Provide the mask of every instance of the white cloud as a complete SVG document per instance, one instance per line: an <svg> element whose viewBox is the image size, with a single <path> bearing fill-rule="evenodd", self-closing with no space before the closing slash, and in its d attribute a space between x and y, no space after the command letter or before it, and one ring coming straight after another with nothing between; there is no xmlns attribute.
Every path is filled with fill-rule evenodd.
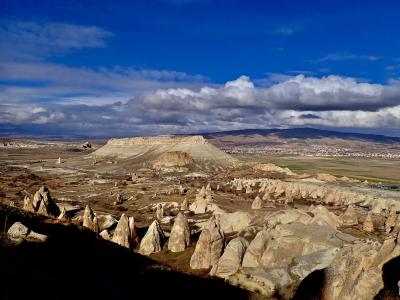
<svg viewBox="0 0 400 300"><path fill-rule="evenodd" d="M61 55L71 51L86 48L97 48L105 46L105 40L113 34L101 28L94 26L83 26L71 24L57 23L51 23L41 24L34 22L22 22L10 23L4 22L0 24L0 45L1 59L36 60L55 55Z"/></svg>
<svg viewBox="0 0 400 300"><path fill-rule="evenodd" d="M120 98L105 99L100 97L98 101L92 96L81 96L73 101L55 102L23 106L10 104L0 106L0 123L15 124L41 124L45 126L58 126L65 130L82 131L106 135L121 134L170 133L199 132L232 129L299 126L318 126L360 128L400 128L400 86L396 80L392 80L389 85L361 83L352 78L330 76L319 78L300 75L284 79L268 87L258 87L246 76L242 76L237 79L218 86L210 85L192 87L162 88L145 91L136 95L129 101L112 101Z"/></svg>
<svg viewBox="0 0 400 300"><path fill-rule="evenodd" d="M355 60L359 60L376 61L380 59L380 57L373 55L362 55L347 53L337 52L339 53L331 53L323 57L316 60L315 62L335 61Z"/></svg>

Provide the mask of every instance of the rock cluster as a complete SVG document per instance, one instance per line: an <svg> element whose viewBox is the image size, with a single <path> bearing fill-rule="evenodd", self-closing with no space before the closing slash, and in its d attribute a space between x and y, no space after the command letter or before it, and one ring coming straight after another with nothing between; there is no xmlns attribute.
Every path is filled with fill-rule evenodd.
<svg viewBox="0 0 400 300"><path fill-rule="evenodd" d="M361 205L364 207L369 207L375 213L379 213L393 209L400 212L400 202L393 198L383 197L378 191L370 190L367 193L363 190L355 188L351 189L336 185L325 185L320 183L301 181L285 181L272 179L260 178L258 179L234 179L231 183L231 189L239 191L243 189L248 189L258 187L258 192L263 195L262 199L284 204L289 204L296 200L310 201L311 202L338 206Z"/></svg>
<svg viewBox="0 0 400 300"><path fill-rule="evenodd" d="M189 210L195 213L196 214L200 214L205 213L209 211L214 211L219 210L218 206L214 203L212 203L212 194L211 187L208 183L207 187L203 186L196 196L195 201L189 206Z"/></svg>
<svg viewBox="0 0 400 300"><path fill-rule="evenodd" d="M47 235L37 233L31 230L20 222L16 222L8 229L7 233L11 240L15 242L20 242L26 239L27 240L38 242L45 242L49 239Z"/></svg>
<svg viewBox="0 0 400 300"><path fill-rule="evenodd" d="M47 187L43 186L34 194L33 200L27 196L24 199L24 204L23 209L28 210L26 211L36 212L43 215L51 217L58 217L60 214L60 210L56 203L53 200Z"/></svg>

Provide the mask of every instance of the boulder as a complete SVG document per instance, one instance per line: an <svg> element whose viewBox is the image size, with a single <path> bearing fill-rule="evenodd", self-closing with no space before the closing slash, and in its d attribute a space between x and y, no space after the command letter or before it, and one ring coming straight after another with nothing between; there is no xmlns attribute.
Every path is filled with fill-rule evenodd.
<svg viewBox="0 0 400 300"><path fill-rule="evenodd" d="M257 196L252 203L251 208L254 209L261 209L262 207L262 201L260 197L258 196Z"/></svg>
<svg viewBox="0 0 400 300"><path fill-rule="evenodd" d="M106 230L102 230L99 235L104 239L110 241L111 239L111 237L108 231Z"/></svg>
<svg viewBox="0 0 400 300"><path fill-rule="evenodd" d="M63 221L71 221L70 217L67 215L65 207L62 207L60 213L59 217L58 215L58 220Z"/></svg>
<svg viewBox="0 0 400 300"><path fill-rule="evenodd" d="M182 213L178 213L171 231L168 243L168 249L173 252L179 252L183 251L189 246L191 239L190 235L190 231L187 219L186 218Z"/></svg>
<svg viewBox="0 0 400 300"><path fill-rule="evenodd" d="M190 267L193 269L207 269L214 266L218 261L223 251L224 246L225 242L225 237L223 232L219 224L214 216L208 220L203 229L201 233L197 243L193 254L190 260Z"/></svg>
<svg viewBox="0 0 400 300"><path fill-rule="evenodd" d="M120 245L129 249L130 247L130 238L131 234L129 226L129 221L128 217L124 214L122 214L120 220L119 220L116 228L113 235L112 242L116 243Z"/></svg>
<svg viewBox="0 0 400 300"><path fill-rule="evenodd" d="M225 234L231 233L234 232L239 232L252 225L253 221L253 218L251 214L247 212L237 211L238 212L228 213L215 213L215 215L218 220L220 227Z"/></svg>
<svg viewBox="0 0 400 300"><path fill-rule="evenodd" d="M243 267L257 267L260 265L260 261L261 257L265 250L269 236L268 232L265 230L261 230L263 231L258 232L254 239L252 240L247 248L246 252L245 252L242 264Z"/></svg>
<svg viewBox="0 0 400 300"><path fill-rule="evenodd" d="M180 208L183 212L184 211L188 210L189 208L189 204L187 199L185 197L180 206Z"/></svg>
<svg viewBox="0 0 400 300"><path fill-rule="evenodd" d="M23 205L23 209L27 211L34 212L35 210L33 205L33 201L29 196L25 196L24 198Z"/></svg>
<svg viewBox="0 0 400 300"><path fill-rule="evenodd" d="M140 244L139 254L140 253L144 255L148 255L152 253L158 252L162 250L163 242L164 244L165 237L164 233L160 226L159 222L156 219L149 227L147 231Z"/></svg>
<svg viewBox="0 0 400 300"><path fill-rule="evenodd" d="M372 212L369 212L367 215L367 216L363 224L363 230L367 232L373 232L374 230L374 224L372 216Z"/></svg>
<svg viewBox="0 0 400 300"><path fill-rule="evenodd" d="M16 242L21 242L25 239L32 241L39 242L45 242L48 240L48 236L43 234L40 234L30 230L30 229L21 223L20 222L16 222L8 229L7 233L10 238L11 239Z"/></svg>
<svg viewBox="0 0 400 300"><path fill-rule="evenodd" d="M164 216L164 210L162 205L160 204L158 204L156 210L156 219L158 220L162 220Z"/></svg>
<svg viewBox="0 0 400 300"><path fill-rule="evenodd" d="M96 215L97 219L98 219L98 223L101 231L105 230L109 230L113 228L118 222L118 220L112 216L110 215Z"/></svg>
<svg viewBox="0 0 400 300"><path fill-rule="evenodd" d="M341 219L344 226L353 226L358 224L358 219L357 214L355 210L353 205L349 205L344 214L342 216L341 214Z"/></svg>
<svg viewBox="0 0 400 300"><path fill-rule="evenodd" d="M89 205L86 205L84 212L83 219L83 226L88 228L92 228L93 218L94 218L94 214L92 210Z"/></svg>
<svg viewBox="0 0 400 300"><path fill-rule="evenodd" d="M214 275L218 277L225 278L237 272L241 265L243 257L245 253L248 243L244 238L240 237L236 237L230 241L226 247L224 252L217 263L215 268Z"/></svg>

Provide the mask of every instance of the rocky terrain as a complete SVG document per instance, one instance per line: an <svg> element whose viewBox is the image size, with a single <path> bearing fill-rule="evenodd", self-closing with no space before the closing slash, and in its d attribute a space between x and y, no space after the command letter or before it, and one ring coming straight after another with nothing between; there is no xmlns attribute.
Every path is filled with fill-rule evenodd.
<svg viewBox="0 0 400 300"><path fill-rule="evenodd" d="M297 173L273 164L241 162L222 152L199 136L116 139L110 140L106 145L80 151L70 151L72 146L64 144L55 151L50 147L2 150L1 157L0 222L4 224L1 250L6 263L0 265L0 269L7 279L2 292L12 298L26 299L26 290L33 290L32 299L43 294L35 287L41 282L50 282L48 295L57 294L65 284L85 289L83 295L90 297L126 298L139 291L151 299L168 298L211 298L228 297L235 299L397 299L399 295L400 271L400 192L380 189L377 184L324 173L312 174ZM71 288L65 288L60 298L72 298ZM17 290L17 282L26 282L27 289Z"/></svg>

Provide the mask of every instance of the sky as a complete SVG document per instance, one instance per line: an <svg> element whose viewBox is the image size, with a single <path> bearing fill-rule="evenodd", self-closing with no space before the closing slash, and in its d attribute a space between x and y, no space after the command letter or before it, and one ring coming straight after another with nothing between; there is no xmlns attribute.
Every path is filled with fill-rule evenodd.
<svg viewBox="0 0 400 300"><path fill-rule="evenodd" d="M0 5L0 134L95 136L99 137L208 132L252 128L278 128L309 127L400 136L400 1L290 0L271 1L199 0L88 1L28 0L1 0Z"/></svg>

